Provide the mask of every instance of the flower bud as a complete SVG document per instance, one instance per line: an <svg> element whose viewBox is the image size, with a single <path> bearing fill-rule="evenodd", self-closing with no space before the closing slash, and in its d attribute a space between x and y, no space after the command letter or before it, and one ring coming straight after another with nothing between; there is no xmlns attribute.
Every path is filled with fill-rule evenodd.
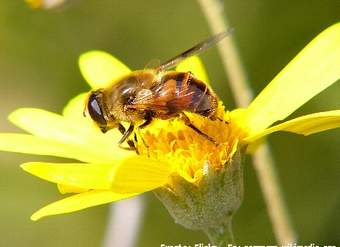
<svg viewBox="0 0 340 247"><path fill-rule="evenodd" d="M240 206L243 196L243 176L241 160L241 151L237 150L234 155L221 169L217 170L208 163L210 162L205 162L203 172L203 176L198 184L190 183L182 177L178 175L174 175L171 179L171 183L154 191L155 194L164 205L177 223L191 230L200 230L204 231L210 235L215 235L219 233L223 234L225 227L230 225L232 217Z"/></svg>

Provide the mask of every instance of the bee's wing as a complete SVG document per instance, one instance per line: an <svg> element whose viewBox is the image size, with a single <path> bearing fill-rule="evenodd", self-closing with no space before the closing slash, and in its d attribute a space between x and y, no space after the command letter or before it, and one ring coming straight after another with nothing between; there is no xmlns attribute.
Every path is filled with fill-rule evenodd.
<svg viewBox="0 0 340 247"><path fill-rule="evenodd" d="M159 59L152 59L145 65L144 69L146 70L158 68L160 66L161 62Z"/></svg>
<svg viewBox="0 0 340 247"><path fill-rule="evenodd" d="M138 94L128 107L133 109L140 110L148 110L165 112L178 111L183 109L191 102L195 92L191 91L186 88L181 89L176 91L176 80L169 80L164 84L160 84L156 86L151 90L146 90Z"/></svg>
<svg viewBox="0 0 340 247"><path fill-rule="evenodd" d="M197 44L191 48L176 56L162 64L158 67L155 69L158 71L162 71L170 69L174 67L178 64L183 60L191 56L199 54L203 52L220 41L224 38L231 34L233 30L229 29L225 31L217 34Z"/></svg>

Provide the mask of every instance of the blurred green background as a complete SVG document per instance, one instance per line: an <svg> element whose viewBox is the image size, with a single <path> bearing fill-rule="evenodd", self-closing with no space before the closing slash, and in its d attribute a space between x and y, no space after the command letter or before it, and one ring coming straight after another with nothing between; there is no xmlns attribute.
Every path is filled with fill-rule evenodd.
<svg viewBox="0 0 340 247"><path fill-rule="evenodd" d="M145 1L79 0L64 9L48 11L30 9L23 1L2 0L0 4L0 74L1 96L0 116L1 131L19 131L7 122L7 115L17 107L37 107L59 112L70 98L89 89L81 76L77 66L77 58L82 52L92 49L101 49L113 53L133 69L142 68L152 59L157 58L164 61L210 35L206 22L196 1L163 1L153 0ZM284 193L301 244L319 244L340 245L340 129L305 137L284 133L274 134L269 139ZM253 89L257 93L316 35L326 27L340 20L340 0L242 0L223 1L231 25L235 28L234 35ZM40 207L61 197L57 192L55 186L25 173L18 167L21 162L35 160L57 160L52 158L27 156L0 152L0 233L0 246L100 246L103 241L108 213L108 206L101 206L71 214L50 217L34 223L28 219L31 213ZM274 237L254 170L249 157L245 169L245 196L244 203L234 219L235 235L238 244L275 244ZM145 195L146 209L137 247L158 246L162 243L173 244L190 244L209 241L199 232L189 231L175 224L161 204L151 193ZM230 109L234 107L229 88L216 49L212 49L201 56L206 64L213 86ZM340 109L340 84L337 83L308 103L294 115L299 115L323 110Z"/></svg>

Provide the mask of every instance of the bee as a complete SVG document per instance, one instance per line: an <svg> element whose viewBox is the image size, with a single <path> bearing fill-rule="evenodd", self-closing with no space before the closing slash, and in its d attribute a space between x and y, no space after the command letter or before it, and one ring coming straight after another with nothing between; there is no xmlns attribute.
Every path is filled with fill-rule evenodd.
<svg viewBox="0 0 340 247"><path fill-rule="evenodd" d="M141 129L147 126L156 118L166 120L178 117L183 120L186 125L205 138L215 143L213 139L193 125L184 112L189 112L201 115L212 120L220 119L217 116L218 97L205 83L197 78L190 72L180 72L168 70L174 67L186 58L201 53L224 38L229 35L231 31L226 31L215 35L203 41L168 61L153 69L140 70L132 72L113 84L105 88L101 88L91 92L87 100L84 113L85 117L88 114L100 129L104 133L111 129L116 128L123 134L118 143L120 145L126 141L130 148L134 148L133 142L127 139L133 132L137 124L142 123L136 128ZM121 122L126 122L130 123L130 127L126 130Z"/></svg>

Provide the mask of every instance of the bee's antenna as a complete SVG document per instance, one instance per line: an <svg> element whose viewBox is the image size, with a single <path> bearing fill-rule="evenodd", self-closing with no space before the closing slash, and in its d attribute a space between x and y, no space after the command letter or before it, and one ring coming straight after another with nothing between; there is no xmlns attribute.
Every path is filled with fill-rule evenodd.
<svg viewBox="0 0 340 247"><path fill-rule="evenodd" d="M234 30L233 28L229 28L229 29L223 32L218 33L211 37L210 37L203 41L197 44L191 48L176 56L162 64L158 67L156 69L157 71L161 71L169 69L174 67L180 63L183 60L191 56L199 54L205 51L212 46L219 42L223 39L231 34Z"/></svg>

